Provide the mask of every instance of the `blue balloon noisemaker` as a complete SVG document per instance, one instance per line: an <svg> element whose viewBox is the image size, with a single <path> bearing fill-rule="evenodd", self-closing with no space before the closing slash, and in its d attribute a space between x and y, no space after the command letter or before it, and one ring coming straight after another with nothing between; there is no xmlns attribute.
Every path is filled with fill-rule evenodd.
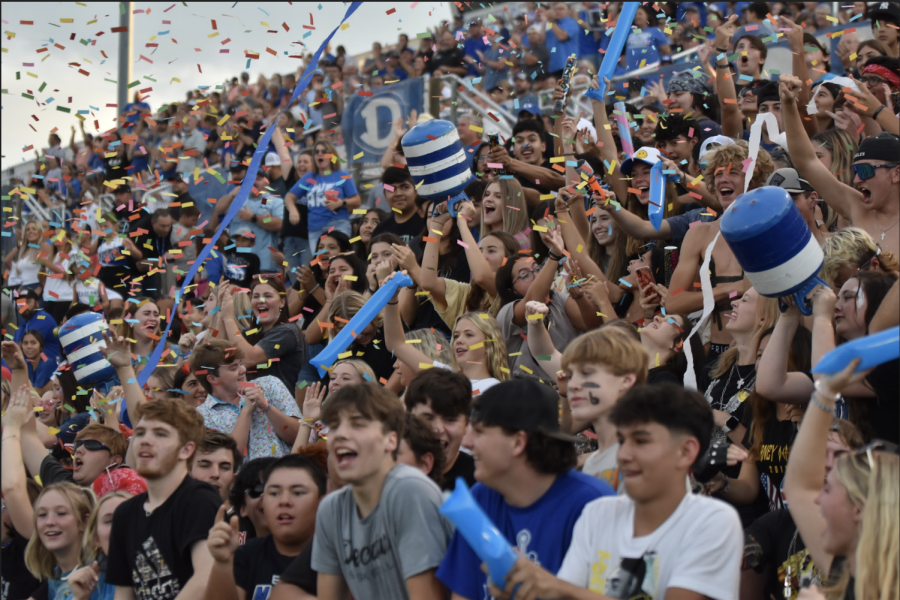
<svg viewBox="0 0 900 600"><path fill-rule="evenodd" d="M105 393L112 387L120 384L114 367L105 358L101 349L107 348L102 334L110 328L100 313L90 312L80 314L66 321L59 329L59 340L76 379L81 385L93 387Z"/></svg>
<svg viewBox="0 0 900 600"><path fill-rule="evenodd" d="M518 557L509 543L476 502L463 478L458 476L453 493L446 500L438 511L450 520L481 561L486 564L491 581L499 587L504 587L505 579Z"/></svg>
<svg viewBox="0 0 900 600"><path fill-rule="evenodd" d="M832 375L841 371L854 359L859 358L861 362L855 370L856 373L870 369L900 357L900 326L889 329L842 344L822 357L811 371L815 374L827 374Z"/></svg>
<svg viewBox="0 0 900 600"><path fill-rule="evenodd" d="M651 167L648 214L649 219L656 231L659 231L662 223L666 198L666 189L670 176L663 171L663 163L661 160Z"/></svg>
<svg viewBox="0 0 900 600"><path fill-rule="evenodd" d="M338 355L346 351L356 335L368 326L391 299L400 287L407 287L413 285L413 281L407 274L399 273L383 284L380 288L349 321L321 353L309 360L317 369L320 376L324 378L328 370L338 359Z"/></svg>
<svg viewBox="0 0 900 600"><path fill-rule="evenodd" d="M636 2L624 2L609 43L597 74L599 86L597 90L590 87L585 94L586 97L605 102L606 86L604 79L610 79L621 56L627 38L630 33L633 21L640 3Z"/></svg>
<svg viewBox="0 0 900 600"><path fill-rule="evenodd" d="M824 263L824 254L789 194L781 187L765 186L743 194L724 212L719 229L756 291L763 296L777 298L793 296L801 312L807 316L813 313L811 304L806 297L818 285L827 285L818 275ZM783 313L787 305L779 301Z"/></svg>
<svg viewBox="0 0 900 600"><path fill-rule="evenodd" d="M453 218L457 216L459 203L469 200L464 190L474 179L470 166L471 158L460 140L455 126L451 122L440 120L431 120L412 127L403 137L401 142L410 173L414 181L419 196L439 202L447 201L449 213Z"/></svg>

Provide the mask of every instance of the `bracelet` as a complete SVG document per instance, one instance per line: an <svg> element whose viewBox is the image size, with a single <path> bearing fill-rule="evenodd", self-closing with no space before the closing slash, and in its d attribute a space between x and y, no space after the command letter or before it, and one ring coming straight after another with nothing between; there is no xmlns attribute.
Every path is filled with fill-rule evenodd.
<svg viewBox="0 0 900 600"><path fill-rule="evenodd" d="M811 403L817 408L829 414L834 414L835 405L830 407L819 399L820 393L815 391L810 397Z"/></svg>
<svg viewBox="0 0 900 600"><path fill-rule="evenodd" d="M317 283L312 289L307 292L311 296L313 292L320 287L320 284Z"/></svg>
<svg viewBox="0 0 900 600"><path fill-rule="evenodd" d="M841 398L841 393L830 393L822 389L821 380L817 380L814 384L815 391L819 393L824 398L833 400L835 402Z"/></svg>
<svg viewBox="0 0 900 600"><path fill-rule="evenodd" d="M729 488L729 480L728 476L723 474L724 482L724 484L720 492L721 493L727 492Z"/></svg>
<svg viewBox="0 0 900 600"><path fill-rule="evenodd" d="M311 430L315 430L315 424L312 422L304 421L306 420L301 420L299 423L301 426L309 428Z"/></svg>
<svg viewBox="0 0 900 600"><path fill-rule="evenodd" d="M886 108L886 105L882 104L878 109L876 109L871 118L873 119L877 119L878 114L884 109Z"/></svg>
<svg viewBox="0 0 900 600"><path fill-rule="evenodd" d="M267 403L267 405L265 409L260 411L264 414L267 414L271 409L272 408L271 403Z"/></svg>
<svg viewBox="0 0 900 600"><path fill-rule="evenodd" d="M11 438L12 439L19 439L19 437L15 435L9 434L11 435L6 436L2 438L2 441L4 441Z"/></svg>
<svg viewBox="0 0 900 600"><path fill-rule="evenodd" d="M548 258L549 260L558 262L562 260L563 256L556 255L551 251L553 250L548 250Z"/></svg>
<svg viewBox="0 0 900 600"><path fill-rule="evenodd" d="M715 66L716 69L730 69L730 64L721 65L717 63Z"/></svg>
<svg viewBox="0 0 900 600"><path fill-rule="evenodd" d="M722 54L726 54L727 56L727 48L720 48L716 47L715 49L717 53Z"/></svg>

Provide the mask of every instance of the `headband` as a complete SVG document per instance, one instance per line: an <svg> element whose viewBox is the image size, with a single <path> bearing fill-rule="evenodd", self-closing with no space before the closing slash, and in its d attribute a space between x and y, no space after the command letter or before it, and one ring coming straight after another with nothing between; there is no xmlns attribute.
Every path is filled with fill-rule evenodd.
<svg viewBox="0 0 900 600"><path fill-rule="evenodd" d="M862 71L863 74L868 73L873 73L885 79L890 84L894 86L900 86L900 76L883 65L871 64L864 67Z"/></svg>

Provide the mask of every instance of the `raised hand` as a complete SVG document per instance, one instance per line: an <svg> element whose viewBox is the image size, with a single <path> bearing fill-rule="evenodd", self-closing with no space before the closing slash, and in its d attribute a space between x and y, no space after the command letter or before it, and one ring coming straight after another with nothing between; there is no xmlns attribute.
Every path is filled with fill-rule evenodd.
<svg viewBox="0 0 900 600"><path fill-rule="evenodd" d="M180 337L178 344L182 354L186 354L192 350L197 342L196 335L189 331Z"/></svg>
<svg viewBox="0 0 900 600"><path fill-rule="evenodd" d="M12 370L22 370L26 369L26 365L24 355L21 348L17 343L10 341L3 341L0 345L0 354L7 365Z"/></svg>
<svg viewBox="0 0 900 600"><path fill-rule="evenodd" d="M549 315L549 309L546 304L536 301L528 301L525 306L526 317L539 314L542 315ZM529 324L540 324L541 319L536 318L534 319L527 319Z"/></svg>
<svg viewBox="0 0 900 600"><path fill-rule="evenodd" d="M785 36L789 43L790 48L792 52L803 52L803 40L804 28L785 16L780 16L781 25L785 28L790 28L790 30L786 32Z"/></svg>
<svg viewBox="0 0 900 600"><path fill-rule="evenodd" d="M418 266L414 252L409 247L393 244L391 249L393 254L393 260L399 268L406 270L411 270ZM395 267L392 263L392 269Z"/></svg>
<svg viewBox="0 0 900 600"><path fill-rule="evenodd" d="M327 391L327 387L319 381L306 387L305 398L302 407L302 414L304 419L312 422L320 420L321 414L321 407Z"/></svg>
<svg viewBox="0 0 900 600"><path fill-rule="evenodd" d="M732 15L715 30L715 40L714 47L723 48L727 49L737 28L736 23L738 19L739 15Z"/></svg>
<svg viewBox="0 0 900 600"><path fill-rule="evenodd" d="M821 286L813 293L812 302L813 313L814 317L822 317L830 320L833 318L836 301L836 295L829 287Z"/></svg>
<svg viewBox="0 0 900 600"><path fill-rule="evenodd" d="M101 348L101 352L108 362L116 369L130 367L132 366L131 357L131 345L125 337L116 335L113 331L104 331L102 333L106 348Z"/></svg>
<svg viewBox="0 0 900 600"><path fill-rule="evenodd" d="M4 432L9 431L19 431L30 423L34 427L34 413L32 407L31 395L33 391L28 385L23 385L12 394L3 419L3 424Z"/></svg>
<svg viewBox="0 0 900 600"><path fill-rule="evenodd" d="M238 518L236 514L230 518L229 522L225 522L225 506L224 504L218 508L214 524L208 535L207 545L211 555L216 562L223 563L231 563L239 544Z"/></svg>
<svg viewBox="0 0 900 600"><path fill-rule="evenodd" d="M779 78L779 92L782 102L795 103L802 89L802 83L799 78L792 75L781 75Z"/></svg>
<svg viewBox="0 0 900 600"><path fill-rule="evenodd" d="M477 210L472 202L467 200L468 201L461 202L457 207L458 218L459 216L463 216L468 223L477 216Z"/></svg>

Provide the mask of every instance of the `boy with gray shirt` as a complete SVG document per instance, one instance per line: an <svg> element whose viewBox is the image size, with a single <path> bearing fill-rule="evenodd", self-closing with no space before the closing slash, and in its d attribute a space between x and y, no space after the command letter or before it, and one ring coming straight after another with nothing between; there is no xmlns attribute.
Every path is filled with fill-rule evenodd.
<svg viewBox="0 0 900 600"><path fill-rule="evenodd" d="M323 408L322 419L330 428L327 444L337 476L349 485L323 499L318 509L311 565L318 574L318 599L345 598L348 592L355 598L427 598L442 600L446 591L434 574L443 559L453 528L438 512L443 499L438 486L419 470L395 462L405 420L403 405L392 393L375 383L341 387Z"/></svg>

